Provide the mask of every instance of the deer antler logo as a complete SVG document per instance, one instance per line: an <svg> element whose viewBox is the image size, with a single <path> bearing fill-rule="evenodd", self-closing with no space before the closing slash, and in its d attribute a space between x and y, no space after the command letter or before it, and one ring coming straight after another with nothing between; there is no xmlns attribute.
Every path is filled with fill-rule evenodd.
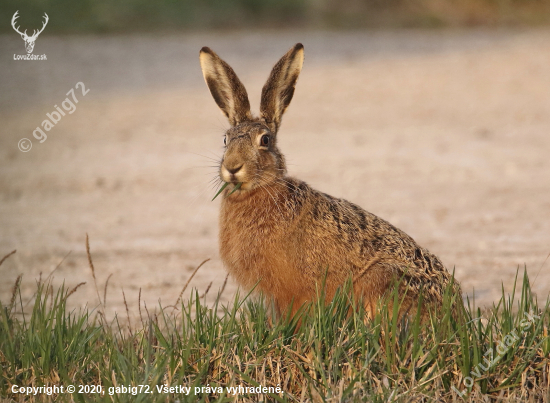
<svg viewBox="0 0 550 403"><path fill-rule="evenodd" d="M47 24L49 20L48 14L44 13L44 20L42 28L37 32L35 29L32 36L28 36L26 33L26 29L24 32L19 31L19 27L16 27L16 19L19 18L18 11L16 11L12 19L11 23L14 30L21 35L22 39L25 41L25 45L27 53L32 53L34 48L35 42L39 34L43 31Z"/></svg>

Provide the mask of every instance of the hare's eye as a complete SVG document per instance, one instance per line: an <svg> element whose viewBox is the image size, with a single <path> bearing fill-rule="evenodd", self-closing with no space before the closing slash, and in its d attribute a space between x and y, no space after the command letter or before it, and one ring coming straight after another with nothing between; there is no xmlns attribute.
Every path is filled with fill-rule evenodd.
<svg viewBox="0 0 550 403"><path fill-rule="evenodd" d="M269 140L270 140L268 135L263 135L261 138L260 142L261 146L263 146L265 147L269 145Z"/></svg>
<svg viewBox="0 0 550 403"><path fill-rule="evenodd" d="M224 137L224 145L226 145L226 137Z"/></svg>

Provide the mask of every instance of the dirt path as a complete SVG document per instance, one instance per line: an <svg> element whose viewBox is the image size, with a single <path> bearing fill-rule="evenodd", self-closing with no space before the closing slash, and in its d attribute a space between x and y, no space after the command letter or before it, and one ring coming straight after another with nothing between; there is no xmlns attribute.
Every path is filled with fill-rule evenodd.
<svg viewBox="0 0 550 403"><path fill-rule="evenodd" d="M287 33L187 35L159 37L40 37L34 53L47 53L47 62L14 61L12 54L24 52L22 40L14 34L0 39L0 225L0 255L15 249L19 251L0 267L0 301L7 302L15 278L23 272L23 295L31 296L40 272L44 278L71 251L55 273L55 284L65 282L69 287L87 281L70 299L72 306L97 305L96 293L86 259L84 239L88 232L100 289L112 272L106 306L109 313L124 313L122 287L132 311L137 310L138 292L149 307L173 304L194 267L207 258L212 258L190 283L202 293L212 281L207 300L211 302L226 277L217 250L217 201L209 202L214 193L207 182L215 176L215 159L221 154L222 134L227 125L205 87L199 68L198 49L207 44L231 63L249 90L253 109L257 109L260 89L272 65L294 42L303 41L307 53L304 69L280 133L280 146L287 156L291 173L325 192L348 199L392 222L440 257L452 269L470 296L474 288L477 302L486 305L498 297L502 281L509 291L518 267L526 265L539 295L545 300L550 291L550 261L537 274L550 250L550 31L504 31L361 33ZM62 118L40 144L31 133L79 81L91 91L79 99L75 112ZM31 152L20 153L17 141L24 137L33 140ZM230 281L223 298L232 299L237 286Z"/></svg>

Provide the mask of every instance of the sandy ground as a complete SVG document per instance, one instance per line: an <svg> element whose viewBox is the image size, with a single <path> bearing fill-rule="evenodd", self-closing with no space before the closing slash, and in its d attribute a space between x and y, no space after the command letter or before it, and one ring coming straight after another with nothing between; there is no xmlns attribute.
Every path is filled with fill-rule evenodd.
<svg viewBox="0 0 550 403"><path fill-rule="evenodd" d="M107 296L107 313L125 315L122 288L132 312L137 310L139 289L147 308L174 303L193 269L204 259L211 258L190 283L202 293L212 283L206 302L212 302L226 275L218 254L217 235L218 200L211 202L214 192L208 183L216 174L216 161L222 151L222 135L228 124L214 103L202 79L198 61L199 48L208 44L232 65L248 88L254 111L258 107L260 90L273 63L298 40L305 44L306 60L293 102L285 116L280 134L280 146L288 158L290 173L331 194L348 199L392 222L440 257L457 276L469 296L475 293L478 304L489 304L499 296L502 284L510 291L517 268L526 266L539 296L545 300L550 291L550 261L543 264L550 251L550 30L527 31L327 32L188 34L169 36L39 37L34 54L47 54L47 62L13 61L13 54L24 54L23 42L16 34L0 37L0 256L18 249L0 268L0 301L7 303L16 277L23 273L22 296L31 297L40 272L44 278L70 253L54 273L54 284L88 282L69 298L70 306L97 306L97 298L85 252L85 236L88 232L101 295L106 278L111 274ZM47 133L48 139L40 144L31 133L79 81L90 91L84 97L79 87L75 93L79 101L73 114L67 114ZM20 138L32 139L32 149L25 154L17 149ZM238 288L230 279L222 300L231 299Z"/></svg>

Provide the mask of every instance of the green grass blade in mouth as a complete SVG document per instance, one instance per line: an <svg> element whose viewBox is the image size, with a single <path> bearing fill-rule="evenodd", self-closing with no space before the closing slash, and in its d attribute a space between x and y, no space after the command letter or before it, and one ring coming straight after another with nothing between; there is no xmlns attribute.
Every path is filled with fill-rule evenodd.
<svg viewBox="0 0 550 403"><path fill-rule="evenodd" d="M242 182L241 182L239 183L235 186L235 188L228 194L230 195L232 194L239 189L240 189L240 188L242 184Z"/></svg>
<svg viewBox="0 0 550 403"><path fill-rule="evenodd" d="M218 195L229 185L229 182L225 182L224 184L219 190L213 198L212 201L215 200Z"/></svg>

